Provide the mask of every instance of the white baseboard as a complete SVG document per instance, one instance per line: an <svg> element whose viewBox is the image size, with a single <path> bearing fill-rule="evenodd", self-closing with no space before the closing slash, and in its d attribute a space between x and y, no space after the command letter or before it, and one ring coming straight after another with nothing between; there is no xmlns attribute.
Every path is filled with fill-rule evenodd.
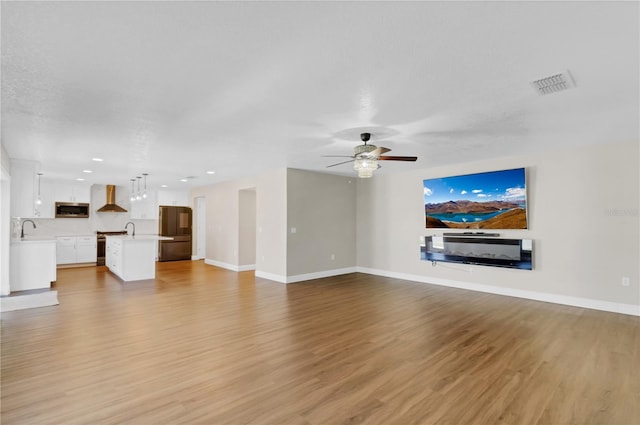
<svg viewBox="0 0 640 425"><path fill-rule="evenodd" d="M317 272L297 275L287 276L286 283L293 283L316 279L324 278L346 274L353 273L357 271L356 267L349 267L347 268L335 269Z"/></svg>
<svg viewBox="0 0 640 425"><path fill-rule="evenodd" d="M255 270L256 267L255 264L249 265L244 265L240 266L222 262L214 260L208 259L204 259L205 264L206 264L238 272L244 271Z"/></svg>
<svg viewBox="0 0 640 425"><path fill-rule="evenodd" d="M0 311L5 312L26 309L43 307L57 305L59 304L56 290L47 290L47 291L36 293L22 295L4 296L0 298Z"/></svg>
<svg viewBox="0 0 640 425"><path fill-rule="evenodd" d="M357 272L356 267L351 267L347 268L335 269L311 273L289 276L277 275L256 270L255 275L258 277L286 284L299 282L347 274Z"/></svg>
<svg viewBox="0 0 640 425"><path fill-rule="evenodd" d="M640 316L640 306L631 304L617 303L605 301L547 293L509 288L437 278L423 276L361 267L357 267L358 272L405 280L469 290L494 294L547 302L604 311L636 316Z"/></svg>
<svg viewBox="0 0 640 425"><path fill-rule="evenodd" d="M269 280L270 280L281 283L287 283L286 280L286 276L278 275L260 271L256 269L255 273L255 277L263 278Z"/></svg>

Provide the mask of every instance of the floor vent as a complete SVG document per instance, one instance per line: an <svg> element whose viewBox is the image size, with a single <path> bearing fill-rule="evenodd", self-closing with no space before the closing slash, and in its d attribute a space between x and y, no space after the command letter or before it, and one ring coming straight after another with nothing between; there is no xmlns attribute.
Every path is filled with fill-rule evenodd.
<svg viewBox="0 0 640 425"><path fill-rule="evenodd" d="M563 73L557 74L533 81L531 84L538 94L545 95L563 91L575 87L574 81L568 70Z"/></svg>

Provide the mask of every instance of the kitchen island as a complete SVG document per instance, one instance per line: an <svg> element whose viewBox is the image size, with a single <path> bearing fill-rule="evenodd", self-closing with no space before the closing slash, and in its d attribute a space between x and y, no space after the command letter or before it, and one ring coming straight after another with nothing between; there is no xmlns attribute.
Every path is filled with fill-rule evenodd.
<svg viewBox="0 0 640 425"><path fill-rule="evenodd" d="M109 269L113 273L125 282L131 281L151 279L155 278L155 266L157 250L157 242L163 240L170 240L173 238L154 235L139 235L135 236L121 235L106 235L106 255L105 264Z"/></svg>

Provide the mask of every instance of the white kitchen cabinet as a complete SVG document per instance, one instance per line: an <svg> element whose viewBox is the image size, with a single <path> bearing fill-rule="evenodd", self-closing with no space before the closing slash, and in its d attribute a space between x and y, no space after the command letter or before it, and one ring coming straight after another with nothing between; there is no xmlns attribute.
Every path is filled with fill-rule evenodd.
<svg viewBox="0 0 640 425"><path fill-rule="evenodd" d="M93 263L97 262L97 236L80 236L76 238L76 263Z"/></svg>
<svg viewBox="0 0 640 425"><path fill-rule="evenodd" d="M158 200L157 204L160 206L190 206L189 199L189 191L184 191L160 190L158 193Z"/></svg>
<svg viewBox="0 0 640 425"><path fill-rule="evenodd" d="M41 176L40 189L40 194L41 204L37 205L36 203L36 209L39 213L38 218L55 218L55 201L54 197L55 193L55 182L49 179L45 175ZM37 198L37 185L36 187L36 200Z"/></svg>
<svg viewBox="0 0 640 425"><path fill-rule="evenodd" d="M54 201L58 202L90 203L90 185L83 182L57 181L54 186Z"/></svg>
<svg viewBox="0 0 640 425"><path fill-rule="evenodd" d="M122 240L117 238L107 237L106 245L105 260L105 264L112 272L121 277L122 275L123 263L123 259Z"/></svg>
<svg viewBox="0 0 640 425"><path fill-rule="evenodd" d="M56 264L72 264L76 262L76 237L56 237Z"/></svg>
<svg viewBox="0 0 640 425"><path fill-rule="evenodd" d="M11 160L11 202L10 211L12 217L27 218L38 218L41 212L36 208L37 188L37 174L40 168L39 163L35 161L19 160Z"/></svg>
<svg viewBox="0 0 640 425"><path fill-rule="evenodd" d="M130 219L158 219L159 215L157 197L157 191L147 191L147 199L136 200L131 203L131 212Z"/></svg>
<svg viewBox="0 0 640 425"><path fill-rule="evenodd" d="M50 288L52 282L56 281L56 241L52 239L48 240L17 240L11 242L10 251L10 287L12 292L37 289Z"/></svg>
<svg viewBox="0 0 640 425"><path fill-rule="evenodd" d="M56 264L60 265L67 264L90 263L95 263L97 260L97 240L96 236L63 236L55 238L57 247L56 252Z"/></svg>

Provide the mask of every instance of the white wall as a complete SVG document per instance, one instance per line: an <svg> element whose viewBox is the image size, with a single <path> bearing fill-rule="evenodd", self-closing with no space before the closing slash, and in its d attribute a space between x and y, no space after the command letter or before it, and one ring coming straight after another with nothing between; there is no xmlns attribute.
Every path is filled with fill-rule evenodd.
<svg viewBox="0 0 640 425"><path fill-rule="evenodd" d="M287 181L287 239L287 271L288 281L295 280L297 276L343 269L356 268L356 182L354 178L293 169L289 169ZM291 231L295 227L295 234Z"/></svg>
<svg viewBox="0 0 640 425"><path fill-rule="evenodd" d="M9 259L10 251L11 226L10 213L10 202L11 196L10 188L11 184L10 165L10 160L4 148L4 146L0 145L0 295L8 295L10 292L10 263Z"/></svg>
<svg viewBox="0 0 640 425"><path fill-rule="evenodd" d="M256 191L254 187L250 189L244 189L239 191L239 264L240 268L255 267L256 259L256 243L257 239L256 228Z"/></svg>
<svg viewBox="0 0 640 425"><path fill-rule="evenodd" d="M206 253L205 260L217 265L234 269L238 267L238 191L242 188L255 184L252 180L242 180L244 181L224 182L219 184L193 189L191 193L193 198L202 196L206 198L206 221L207 225L206 242Z"/></svg>
<svg viewBox="0 0 640 425"><path fill-rule="evenodd" d="M358 181L357 213L358 217L358 265L364 271L442 284L577 304L616 311L637 311L640 305L639 240L639 199L638 142L591 147L544 155L496 159L474 163L428 169ZM502 237L529 238L534 240L534 271L528 271L440 263L435 267L419 258L419 237L425 235L442 234L442 230L424 228L423 179L513 168L526 166L529 216L529 230L499 231ZM622 276L630 276L631 284L628 288L621 285Z"/></svg>
<svg viewBox="0 0 640 425"><path fill-rule="evenodd" d="M239 271L241 266L239 253L240 239L240 210L240 191L256 188L256 241L255 252L256 275L277 280L286 273L286 169L278 169L258 176L196 188L190 192L193 198L202 196L206 198L207 224L206 263Z"/></svg>

